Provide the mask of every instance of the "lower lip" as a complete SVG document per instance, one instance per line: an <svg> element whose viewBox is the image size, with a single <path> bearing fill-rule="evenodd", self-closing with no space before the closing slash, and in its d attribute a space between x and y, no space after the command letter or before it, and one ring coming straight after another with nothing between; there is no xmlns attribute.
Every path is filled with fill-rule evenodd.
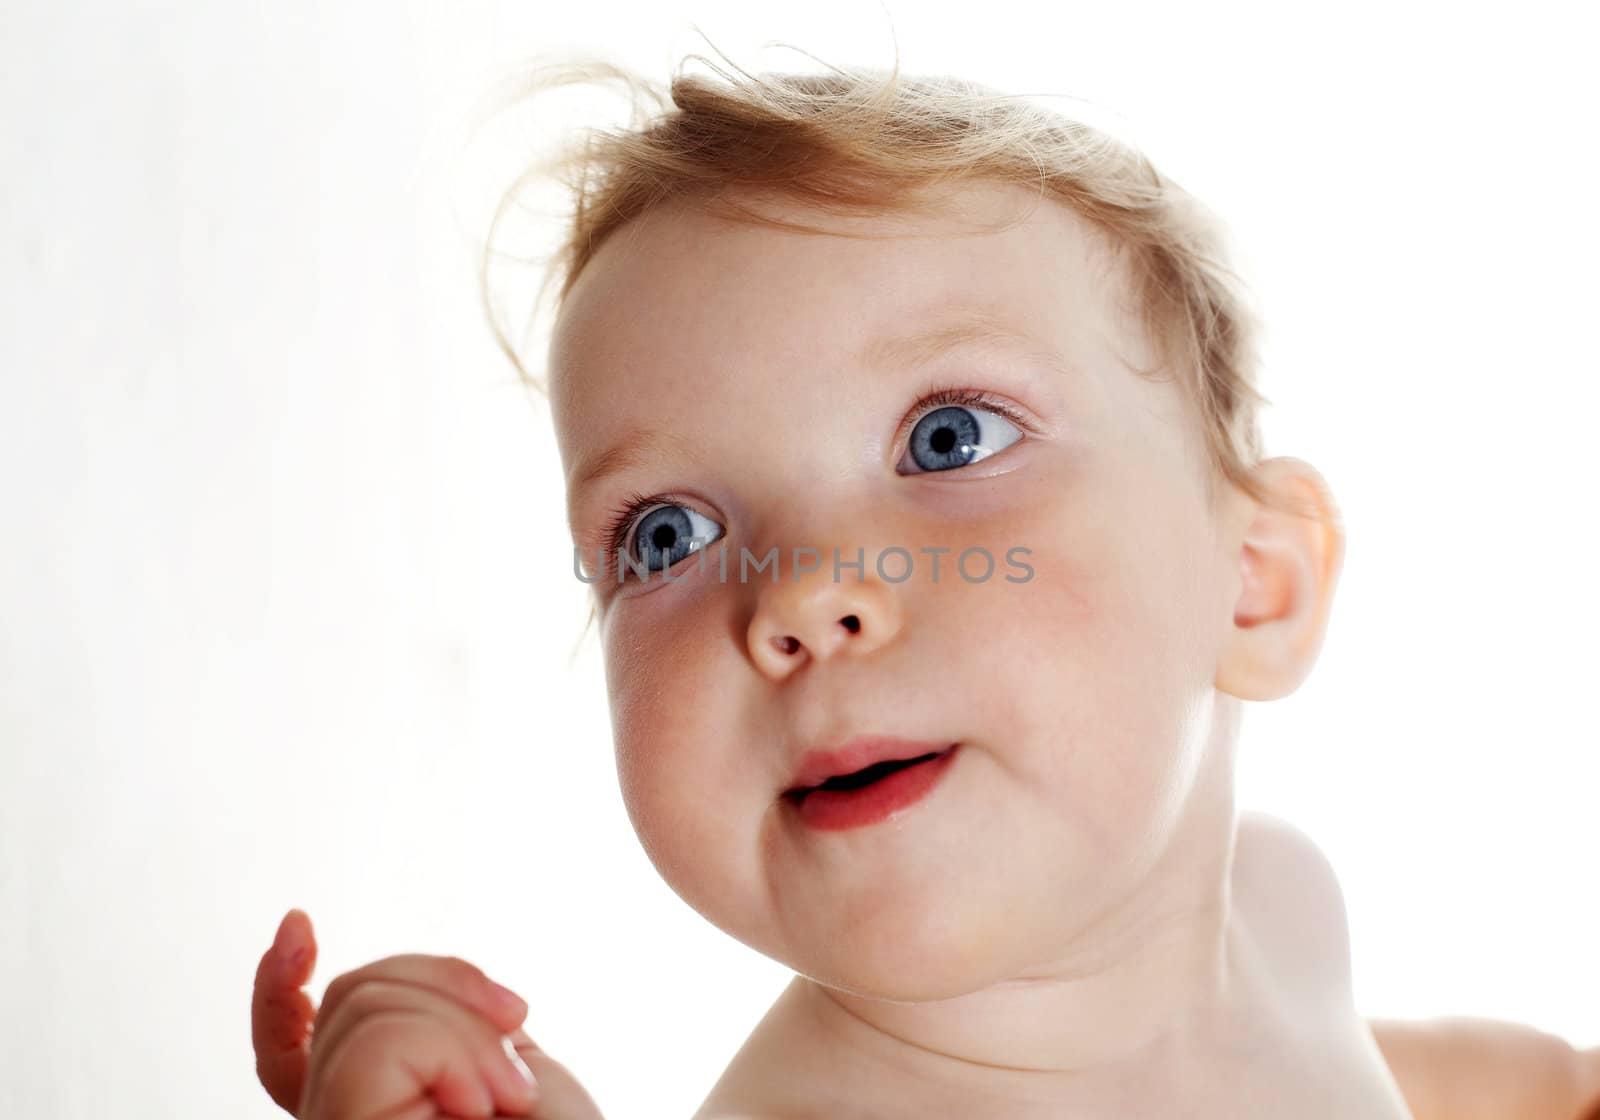
<svg viewBox="0 0 1600 1120"><path fill-rule="evenodd" d="M931 791L949 767L958 746L952 746L934 758L906 767L857 790L830 790L818 788L806 793L799 802L797 811L801 822L811 828L823 831L839 831L877 823L918 801Z"/></svg>

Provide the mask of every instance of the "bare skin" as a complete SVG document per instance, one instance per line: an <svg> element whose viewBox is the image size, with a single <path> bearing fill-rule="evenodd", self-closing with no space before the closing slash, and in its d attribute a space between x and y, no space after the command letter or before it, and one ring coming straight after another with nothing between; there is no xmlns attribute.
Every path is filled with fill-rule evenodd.
<svg viewBox="0 0 1600 1120"><path fill-rule="evenodd" d="M288 912L257 967L252 996L252 1038L258 1079L276 1104L301 1120L432 1120L444 1117L529 1116L544 1120L601 1120L599 1109L572 1073L538 1046L521 1027L528 1010L526 1002L461 959L411 953L392 956L334 978L319 1008L304 989L316 965L318 946L308 914L297 909Z"/></svg>
<svg viewBox="0 0 1600 1120"><path fill-rule="evenodd" d="M1369 1027L1416 1120L1600 1120L1600 1047L1579 1052L1557 1037L1517 1023L1457 1017L1414 1021L1372 1020ZM1304 838L1269 818L1247 813L1241 820L1233 881L1235 901L1273 879L1284 879L1296 891L1296 910L1309 930L1277 929L1271 940L1294 966L1292 973L1325 985L1335 1001L1347 1007L1348 958L1341 898L1326 864ZM319 1012L303 989L316 957L316 943L305 915L292 910L258 969L253 996L252 1031L260 1080L274 1100L291 1114L312 1115L301 1108L310 1061L311 1027ZM746 1043L698 1111L695 1120L795 1120L800 1114L773 1104L774 1087L795 1085L801 1072L790 1030L804 1040L814 1023L805 1002L816 994L799 976ZM539 1120L601 1120L600 1110L575 1076L517 1028L509 1037L526 1065L537 1072L538 1093L529 1115ZM405 1060L406 1045L397 1044L392 1054L377 1055L360 1074L374 1084L384 1066ZM464 962L439 960L442 984L449 985L448 969L470 972ZM830 1098L815 1116L843 1115L849 1106ZM833 1065L825 1058L819 1084L837 1086ZM505 1026L520 1021L522 1010L510 1010ZM1285 862L1301 864L1295 874L1283 876ZM1277 852L1276 863L1251 853ZM294 964L287 959L300 948L305 958ZM435 1107L422 1109L418 1115L437 1115ZM395 963L429 958L391 958ZM503 1014L485 1003L488 1015ZM824 1044L839 1037L824 1032Z"/></svg>
<svg viewBox="0 0 1600 1120"><path fill-rule="evenodd" d="M572 290L551 342L551 389L575 541L592 555L629 492L655 496L621 524L631 545L645 507L693 511L708 554L795 546L873 558L883 546L948 546L945 582L782 572L782 581L721 581L679 558L674 582L595 586L624 803L648 855L670 886L709 920L797 973L698 1109L695 1120L1186 1117L1418 1120L1572 1120L1596 1095L1592 1058L1534 1030L1480 1021L1366 1025L1352 1009L1345 911L1335 876L1313 844L1282 822L1234 810L1232 765L1243 701L1277 700L1299 687L1319 652L1345 544L1332 494L1309 463L1278 457L1255 468L1269 490L1313 502L1316 516L1296 519L1229 488L1211 504L1198 425L1174 383L1135 377L1153 354L1088 226L1048 201L1009 229L983 233L932 218L833 220L862 232L915 232L912 240L855 240L728 224L686 207L652 210L602 246ZM882 822L824 836L798 821L783 794L804 751L866 731L960 744L935 792ZM263 1084L292 1111L304 1070L308 975L265 961L256 1039ZM954 469L904 471L908 431L928 415L935 385L981 391L1017 418L973 402L983 454ZM978 312L1030 338L887 351L882 339ZM949 558L970 545L1002 555L1024 544L1039 578L1022 584L955 580ZM956 193L945 217L1016 215L1030 196L993 187Z"/></svg>
<svg viewBox="0 0 1600 1120"><path fill-rule="evenodd" d="M1387 1062L1401 1085L1416 1120L1600 1120L1600 1047L1577 1049L1556 1035L1522 1024L1469 1016L1455 1016L1413 1021L1372 1020L1371 1027Z"/></svg>
<svg viewBox="0 0 1600 1120"><path fill-rule="evenodd" d="M1324 1087L1331 1115L1409 1116L1416 1120L1600 1120L1600 1047L1579 1051L1560 1038L1525 1025L1481 1018L1455 1017L1420 1020L1361 1020L1351 1001L1348 936L1342 896L1332 870L1310 841L1286 823L1252 812L1240 818L1232 884L1242 964L1248 963L1267 1004L1259 1013L1269 1023L1288 1005L1300 1009L1293 1026L1284 1023L1279 1037L1258 1039L1260 1059L1285 1073L1284 1099L1302 1110L1307 1083ZM887 1040L866 1041L861 1024L844 1019L821 987L797 976L758 1025L695 1114L694 1120L799 1120L803 1117L971 1116L992 1104L951 1098L949 1080L915 1103L905 1094L926 1088L921 1080L895 1086L900 1073L923 1061L919 1076L938 1076L934 1055L896 1054ZM1149 1106L1131 1095L1120 1107L1139 1114ZM1406 1110L1394 1111L1394 1089L1403 1095ZM895 1067L887 1077L876 1066L881 1060ZM1038 1115L1061 1117L1046 1107Z"/></svg>
<svg viewBox="0 0 1600 1120"><path fill-rule="evenodd" d="M1273 819L1246 813L1241 817L1232 881L1227 983L1215 1001L1193 1012L1203 1044L1186 1052L1158 1041L1126 1059L1126 1076L1112 1088L1052 1071L1007 1071L1006 1094L971 1087L980 1080L958 1060L881 1036L830 1001L824 988L798 976L763 1019L695 1115L695 1120L731 1120L736 1117L964 1117L999 1114L1021 1120L1134 1115L1195 1115L1403 1118L1409 1116L1400 1091L1350 1000L1348 964L1337 885L1307 840ZM1241 1080L1250 1086L1247 1096L1237 1090ZM1181 1084L1182 1100L1167 1090Z"/></svg>
<svg viewBox="0 0 1600 1120"><path fill-rule="evenodd" d="M1236 820L1232 767L1243 703L1290 695L1314 667L1343 558L1344 532L1328 486L1310 464L1279 456L1254 468L1265 487L1314 510L1298 518L1227 487L1210 502L1200 425L1176 383L1135 376L1157 356L1092 228L1064 206L993 184L955 190L938 216L797 216L839 231L912 238L868 240L730 223L687 204L658 206L602 245L570 292L550 341L550 387L574 541L593 564L597 548L674 557L650 580L594 583L621 791L644 848L669 885L712 923L798 974L701 1105L697 1119L825 1117L1334 1117L1401 1118L1427 1078L1426 1053L1456 1055L1458 1038L1401 1055L1405 1098L1372 1031L1351 1009L1342 901L1333 875L1311 844L1280 824ZM884 823L824 836L802 824L782 796L804 751L865 732L960 744L936 791ZM892 583L873 562L886 547L984 547L997 556L1024 544L1039 578L1019 584L916 577ZM983 453L954 469L908 468L908 432L930 415L933 386L978 390L1001 407L971 406ZM867 556L861 575L782 568L780 579L717 578L716 557L775 548ZM979 315L1028 335L1026 342L885 349L884 339ZM648 538L637 529L663 508L702 542L693 560L659 516ZM631 494L647 500L613 520Z"/></svg>

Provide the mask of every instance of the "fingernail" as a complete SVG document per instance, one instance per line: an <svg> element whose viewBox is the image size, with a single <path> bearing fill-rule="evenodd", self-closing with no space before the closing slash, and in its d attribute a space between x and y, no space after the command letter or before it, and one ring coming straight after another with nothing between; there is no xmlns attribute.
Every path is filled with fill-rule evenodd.
<svg viewBox="0 0 1600 1120"><path fill-rule="evenodd" d="M514 1047L512 1040L508 1037L502 1037L502 1044L508 1059L527 1085L530 1090L537 1090L538 1082L531 1070Z"/></svg>

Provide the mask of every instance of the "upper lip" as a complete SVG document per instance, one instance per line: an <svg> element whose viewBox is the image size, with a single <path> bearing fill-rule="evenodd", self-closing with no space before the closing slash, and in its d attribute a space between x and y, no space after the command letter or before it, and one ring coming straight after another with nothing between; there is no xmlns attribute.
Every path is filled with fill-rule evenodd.
<svg viewBox="0 0 1600 1120"><path fill-rule="evenodd" d="M850 774L880 762L909 760L941 752L955 744L949 742L921 741L885 736L858 736L831 748L806 751L791 779L789 793L811 789L834 777Z"/></svg>

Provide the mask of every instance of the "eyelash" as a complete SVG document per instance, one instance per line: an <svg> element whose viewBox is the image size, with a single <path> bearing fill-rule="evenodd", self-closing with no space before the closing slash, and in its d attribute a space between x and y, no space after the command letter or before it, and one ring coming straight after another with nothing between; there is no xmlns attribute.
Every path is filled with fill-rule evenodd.
<svg viewBox="0 0 1600 1120"><path fill-rule="evenodd" d="M939 386L919 400L896 431L894 443L898 444L925 415L942 407L953 406L981 407L999 414L1025 432L1036 433L1034 426L1015 409L988 392L955 386Z"/></svg>
<svg viewBox="0 0 1600 1120"><path fill-rule="evenodd" d="M605 530L606 549L607 555L614 556L622 549L624 541L638 516L642 515L648 507L672 502L673 498L671 494L644 495L637 491L630 491L625 497L624 503L611 514Z"/></svg>
<svg viewBox="0 0 1600 1120"><path fill-rule="evenodd" d="M923 417L939 408L952 406L981 407L1001 415L1026 433L1036 430L1017 410L985 391L952 386L939 386L921 398L898 427L894 441L897 445ZM605 529L607 553L614 556L621 548L636 519L650 507L661 504L676 504L672 494L647 495L637 491L630 491L625 495L623 503L610 514Z"/></svg>

